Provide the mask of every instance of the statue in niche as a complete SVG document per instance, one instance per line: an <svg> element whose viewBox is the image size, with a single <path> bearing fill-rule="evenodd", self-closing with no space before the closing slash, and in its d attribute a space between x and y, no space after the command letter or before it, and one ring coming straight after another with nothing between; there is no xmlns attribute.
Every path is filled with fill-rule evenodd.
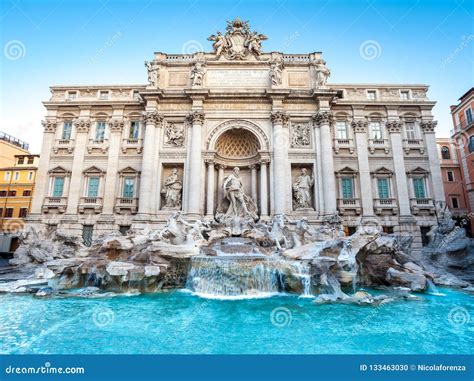
<svg viewBox="0 0 474 381"><path fill-rule="evenodd" d="M197 62L194 66L191 71L191 76L192 86L196 86L199 87L203 85L203 81L205 73L205 67L203 63Z"/></svg>
<svg viewBox="0 0 474 381"><path fill-rule="evenodd" d="M292 146L294 147L309 146L310 144L310 129L308 124L297 124L293 127L292 132L292 139L291 137Z"/></svg>
<svg viewBox="0 0 474 381"><path fill-rule="evenodd" d="M294 201L295 209L305 209L312 208L312 202L311 189L314 184L314 176L310 177L307 173L307 169L302 167L301 173L298 177L293 185Z"/></svg>
<svg viewBox="0 0 474 381"><path fill-rule="evenodd" d="M258 218L256 213L257 209L255 202L252 198L245 194L240 174L240 168L235 167L232 173L224 179L222 186L224 190L224 197L230 203L224 215L218 219L228 219L225 217L240 218L246 218L251 217L253 220Z"/></svg>
<svg viewBox="0 0 474 381"><path fill-rule="evenodd" d="M184 127L181 125L177 125L173 123L168 123L167 129L166 130L167 144L173 146L178 147L182 147L184 142Z"/></svg>
<svg viewBox="0 0 474 381"><path fill-rule="evenodd" d="M164 186L161 192L164 196L165 200L164 208L169 209L181 209L181 192L183 187L181 178L178 174L177 168L173 168L171 174L167 177L165 181Z"/></svg>
<svg viewBox="0 0 474 381"><path fill-rule="evenodd" d="M283 59L279 56L275 58L275 59L271 64L270 73L270 77L272 82L272 86L278 86L282 84L283 63Z"/></svg>
<svg viewBox="0 0 474 381"><path fill-rule="evenodd" d="M328 79L331 73L329 69L326 67L325 62L324 60L320 60L316 66L316 83L317 87L322 87L326 86L327 82Z"/></svg>
<svg viewBox="0 0 474 381"><path fill-rule="evenodd" d="M145 66L147 67L148 73L148 81L151 86L158 87L159 75L159 68L158 64L154 61L145 61Z"/></svg>

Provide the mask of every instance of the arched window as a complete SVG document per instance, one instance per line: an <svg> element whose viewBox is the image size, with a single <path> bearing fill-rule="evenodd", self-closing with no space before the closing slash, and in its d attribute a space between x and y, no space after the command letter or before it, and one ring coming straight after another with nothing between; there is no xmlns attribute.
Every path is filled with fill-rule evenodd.
<svg viewBox="0 0 474 381"><path fill-rule="evenodd" d="M449 160L450 158L450 151L449 147L445 146L444 145L441 149L441 151L442 159Z"/></svg>

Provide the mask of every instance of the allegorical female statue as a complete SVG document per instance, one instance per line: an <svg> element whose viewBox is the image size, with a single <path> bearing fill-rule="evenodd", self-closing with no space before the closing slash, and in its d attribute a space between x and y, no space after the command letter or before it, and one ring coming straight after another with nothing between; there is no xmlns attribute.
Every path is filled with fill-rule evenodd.
<svg viewBox="0 0 474 381"><path fill-rule="evenodd" d="M294 198L295 202L295 209L306 208L312 208L312 203L311 188L314 184L314 177L310 177L307 173L307 169L302 167L300 176L298 177L293 185Z"/></svg>
<svg viewBox="0 0 474 381"><path fill-rule="evenodd" d="M165 203L164 207L171 209L181 209L181 192L183 187L181 178L178 174L177 168L173 168L171 174L167 177L165 181L164 186L161 192L165 197Z"/></svg>

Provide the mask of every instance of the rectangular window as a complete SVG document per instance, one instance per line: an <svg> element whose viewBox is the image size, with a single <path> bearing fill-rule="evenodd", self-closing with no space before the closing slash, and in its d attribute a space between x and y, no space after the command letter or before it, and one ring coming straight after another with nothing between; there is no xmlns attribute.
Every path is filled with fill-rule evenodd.
<svg viewBox="0 0 474 381"><path fill-rule="evenodd" d="M451 182L455 181L454 179L454 175L453 171L447 171L447 178L449 182Z"/></svg>
<svg viewBox="0 0 474 381"><path fill-rule="evenodd" d="M55 177L54 179L53 188L53 192L52 196L55 197L62 197L63 193L65 177Z"/></svg>
<svg viewBox="0 0 474 381"><path fill-rule="evenodd" d="M381 140L382 138L382 134L381 123L379 122L371 122L370 125L370 129L371 139L377 140Z"/></svg>
<svg viewBox="0 0 474 381"><path fill-rule="evenodd" d="M376 98L376 91L370 90L368 91L367 92L367 98L370 100L375 100Z"/></svg>
<svg viewBox="0 0 474 381"><path fill-rule="evenodd" d="M380 199L386 199L390 198L389 179L387 178L379 178L377 180L378 194Z"/></svg>
<svg viewBox="0 0 474 381"><path fill-rule="evenodd" d="M18 171L14 172L14 180L17 181L19 180L19 175L20 175Z"/></svg>
<svg viewBox="0 0 474 381"><path fill-rule="evenodd" d="M19 213L19 217L22 218L26 218L28 213L28 209L26 208L20 208Z"/></svg>
<svg viewBox="0 0 474 381"><path fill-rule="evenodd" d="M133 178L126 178L124 179L123 194L123 198L133 198L134 196L134 191L135 179Z"/></svg>
<svg viewBox="0 0 474 381"><path fill-rule="evenodd" d="M100 99L103 100L108 100L109 96L109 92L107 91L100 91L99 96Z"/></svg>
<svg viewBox="0 0 474 381"><path fill-rule="evenodd" d="M106 122L104 121L99 121L101 122L97 122L96 128L95 141L98 142L103 142L105 137Z"/></svg>
<svg viewBox="0 0 474 381"><path fill-rule="evenodd" d="M5 216L6 218L10 218L13 217L13 213L14 209L12 208L6 208L5 212Z"/></svg>
<svg viewBox="0 0 474 381"><path fill-rule="evenodd" d="M426 197L425 188L425 183L423 178L414 178L413 181L414 193L416 198L424 198Z"/></svg>
<svg viewBox="0 0 474 381"><path fill-rule="evenodd" d="M18 160L18 164L20 164L20 165L24 163L24 159L26 158L23 157L19 157Z"/></svg>
<svg viewBox="0 0 474 381"><path fill-rule="evenodd" d="M130 125L129 138L129 139L134 140L138 140L139 136L140 121L132 121Z"/></svg>
<svg viewBox="0 0 474 381"><path fill-rule="evenodd" d="M88 186L87 197L98 197L99 189L100 178L98 177L90 177L88 182Z"/></svg>
<svg viewBox="0 0 474 381"><path fill-rule="evenodd" d="M0 193L0 197L6 197L7 195L7 191L5 190L1 190Z"/></svg>
<svg viewBox="0 0 474 381"><path fill-rule="evenodd" d="M413 122L406 122L405 124L406 138L410 140L416 139L415 128L415 123Z"/></svg>
<svg viewBox="0 0 474 381"><path fill-rule="evenodd" d="M31 170L28 174L28 180L33 180L33 173Z"/></svg>
<svg viewBox="0 0 474 381"><path fill-rule="evenodd" d="M347 127L346 122L337 122L336 125L336 129L337 139L348 139Z"/></svg>
<svg viewBox="0 0 474 381"><path fill-rule="evenodd" d="M75 100L77 97L77 92L73 91L69 91L71 92L68 92L68 100Z"/></svg>
<svg viewBox="0 0 474 381"><path fill-rule="evenodd" d="M468 149L470 153L473 152L474 152L474 136L470 136L469 139L468 145Z"/></svg>
<svg viewBox="0 0 474 381"><path fill-rule="evenodd" d="M457 197L452 197L451 200L452 208L455 209L459 208L459 202Z"/></svg>
<svg viewBox="0 0 474 381"><path fill-rule="evenodd" d="M140 100L140 95L139 91L133 91L133 99L136 100Z"/></svg>
<svg viewBox="0 0 474 381"><path fill-rule="evenodd" d="M24 190L23 192L23 196L31 196L31 190Z"/></svg>
<svg viewBox="0 0 474 381"><path fill-rule="evenodd" d="M34 157L28 157L27 165L28 164L33 164L34 162Z"/></svg>
<svg viewBox="0 0 474 381"><path fill-rule="evenodd" d="M349 177L343 177L341 180L342 197L345 199L350 199L354 198L353 185L353 178Z"/></svg>
<svg viewBox="0 0 474 381"><path fill-rule="evenodd" d="M68 121L66 122L64 122L63 126L62 135L62 139L65 140L69 140L71 139L72 127L72 122Z"/></svg>
<svg viewBox="0 0 474 381"><path fill-rule="evenodd" d="M471 108L467 108L465 114L466 112L466 117L467 123L471 123L473 120L472 112Z"/></svg>
<svg viewBox="0 0 474 381"><path fill-rule="evenodd" d="M4 217L3 216L3 208L0 208L0 218Z"/></svg>
<svg viewBox="0 0 474 381"><path fill-rule="evenodd" d="M401 91L400 95L402 100L408 100L409 98L409 91Z"/></svg>
<svg viewBox="0 0 474 381"><path fill-rule="evenodd" d="M8 171L6 172L5 172L4 176L4 180L7 181L11 180L10 179L11 173L12 172Z"/></svg>
<svg viewBox="0 0 474 381"><path fill-rule="evenodd" d="M12 190L8 191L8 197L15 197L16 195L16 190Z"/></svg>
<svg viewBox="0 0 474 381"><path fill-rule="evenodd" d="M83 225L83 230L82 235L83 241L85 246L91 246L92 242L93 230L94 226L92 225Z"/></svg>

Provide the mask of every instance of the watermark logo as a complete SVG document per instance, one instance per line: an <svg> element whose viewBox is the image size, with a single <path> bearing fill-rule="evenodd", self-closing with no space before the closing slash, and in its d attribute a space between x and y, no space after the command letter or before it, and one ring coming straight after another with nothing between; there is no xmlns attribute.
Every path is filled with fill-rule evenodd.
<svg viewBox="0 0 474 381"><path fill-rule="evenodd" d="M115 314L113 310L109 308L102 308L98 307L100 308L95 308L93 312L92 317L94 325L100 328L103 328L109 325L113 324L113 323L115 319Z"/></svg>
<svg viewBox="0 0 474 381"><path fill-rule="evenodd" d="M292 321L292 314L290 310L288 308L284 307L278 307L273 309L270 316L270 320L272 324L273 325L278 328L282 328L290 325Z"/></svg>
<svg viewBox="0 0 474 381"><path fill-rule="evenodd" d="M201 43L199 41L193 40L189 40L183 44L182 49L182 54L194 54L198 52L202 52L203 51L203 47Z"/></svg>
<svg viewBox="0 0 474 381"><path fill-rule="evenodd" d="M464 50L474 39L474 34L471 34L467 36L463 36L462 39L461 43L450 53L440 65L440 69L443 70L451 63L456 59L459 54L464 51Z"/></svg>
<svg viewBox="0 0 474 381"><path fill-rule="evenodd" d="M456 327L460 327L470 322L470 315L468 311L464 308L462 307L453 307L449 312L448 316L448 320L452 326Z"/></svg>
<svg viewBox="0 0 474 381"><path fill-rule="evenodd" d="M16 40L9 40L4 46L4 54L7 59L14 61L18 60L26 56L26 47L22 41Z"/></svg>
<svg viewBox="0 0 474 381"><path fill-rule="evenodd" d="M359 51L360 55L364 60L368 60L369 61L374 60L380 57L382 52L382 49L380 45L377 41L373 40L367 40L363 42L362 42L360 46L359 47Z"/></svg>

